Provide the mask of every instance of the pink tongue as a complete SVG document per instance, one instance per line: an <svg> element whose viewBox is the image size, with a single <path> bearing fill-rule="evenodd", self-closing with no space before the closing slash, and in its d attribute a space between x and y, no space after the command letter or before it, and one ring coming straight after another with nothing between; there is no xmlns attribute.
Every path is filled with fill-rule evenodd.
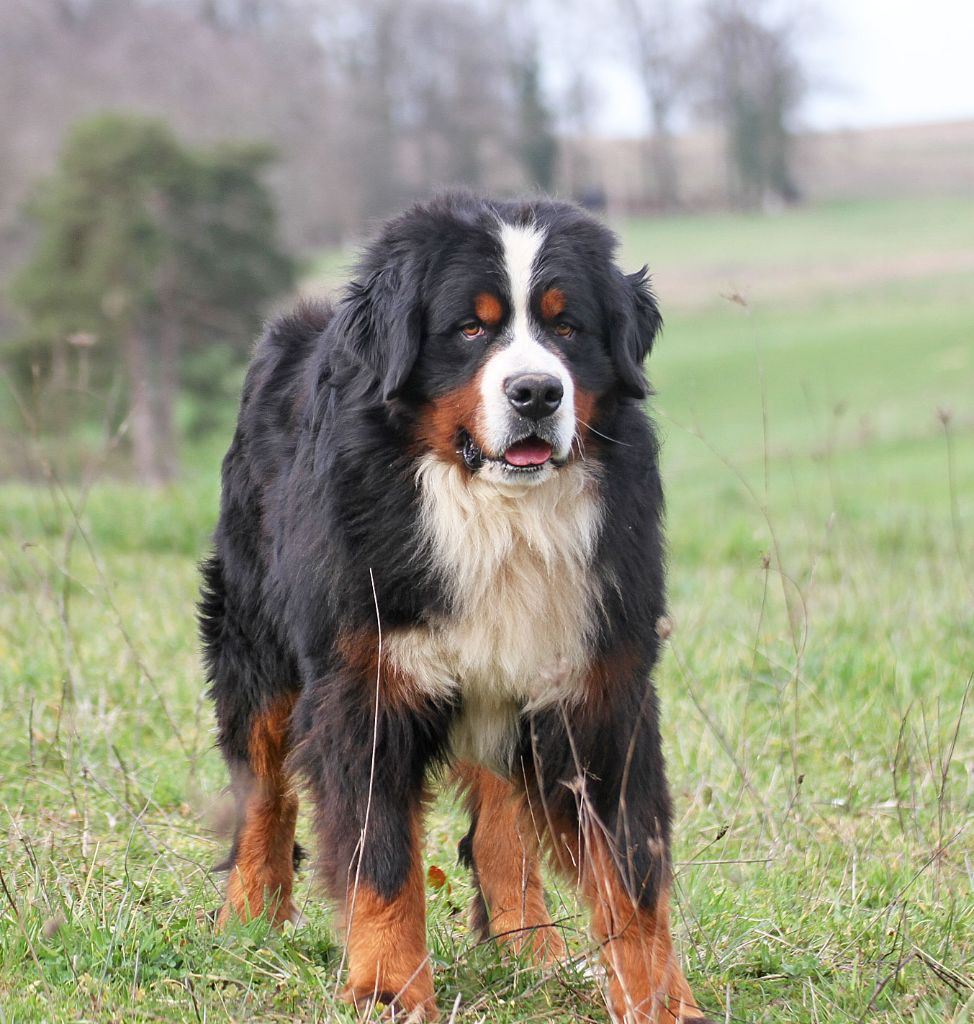
<svg viewBox="0 0 974 1024"><path fill-rule="evenodd" d="M516 443L509 447L504 454L505 461L511 465L521 467L541 465L548 461L552 454L552 449L550 444L537 438L531 437Z"/></svg>

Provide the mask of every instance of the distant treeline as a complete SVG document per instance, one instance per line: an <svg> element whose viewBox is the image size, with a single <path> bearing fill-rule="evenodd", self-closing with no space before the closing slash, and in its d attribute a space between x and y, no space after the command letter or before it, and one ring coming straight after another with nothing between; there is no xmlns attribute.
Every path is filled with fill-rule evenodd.
<svg viewBox="0 0 974 1024"><path fill-rule="evenodd" d="M49 172L69 127L82 117L111 108L164 118L181 137L207 142L228 139L268 142L280 156L270 178L283 214L286 238L303 252L360 233L369 219L382 216L437 183L464 182L494 188L552 187L554 180L555 124L548 98L542 95L536 43L522 16L506 3L471 0L5 0L0 6L0 230L15 229L23 202L38 177Z"/></svg>
<svg viewBox="0 0 974 1024"><path fill-rule="evenodd" d="M692 7L673 0L400 0L2 0L0 21L0 370L32 394L38 424L52 432L97 420L130 447L136 469L146 480L166 480L176 473L178 440L227 389L268 304L292 285L298 256L362 235L370 223L439 186L460 184L504 194L541 188L605 207L612 178L589 149L603 77L611 63L626 62L645 114L636 189L627 194L628 209L673 209L686 202L674 124L696 119L717 127L723 141L725 199L746 207L798 198L791 165L793 121L807 86L787 0L771 8L762 0L710 0ZM180 424L179 396L195 396L195 411Z"/></svg>
<svg viewBox="0 0 974 1024"><path fill-rule="evenodd" d="M204 142L228 139L269 143L281 157L271 176L288 242L302 252L362 233L364 225L439 185L462 183L508 193L538 186L599 203L606 190L599 168L573 140L591 136L606 68L623 62L640 91L632 106L645 108L646 144L638 199L644 207L674 206L682 201L671 143L676 118L720 124L727 135L727 199L753 205L770 192L793 196L787 135L807 84L796 45L796 14L771 16L763 0L709 0L698 7L667 0L612 0L596 5L574 0L182 0L3 0L0 11L0 238L10 243L26 230L19 211L35 180L50 171L67 131L78 118L110 108L162 117L182 137Z"/></svg>

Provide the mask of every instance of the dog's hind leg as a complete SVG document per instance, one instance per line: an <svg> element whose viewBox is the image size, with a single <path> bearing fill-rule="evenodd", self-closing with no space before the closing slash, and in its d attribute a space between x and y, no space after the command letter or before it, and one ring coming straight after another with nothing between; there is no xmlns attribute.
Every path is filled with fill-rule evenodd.
<svg viewBox="0 0 974 1024"><path fill-rule="evenodd" d="M222 928L232 916L246 921L264 914L276 927L298 916L292 902L294 863L299 851L294 842L298 802L284 764L290 747L290 719L297 693L270 680L295 678L295 670L269 641L258 646L248 639L258 634L254 610L227 592L220 560L215 556L203 565L204 584L200 609L200 627L218 725L218 743L229 767L236 811L233 845L225 867L229 869L226 901L217 919Z"/></svg>
<svg viewBox="0 0 974 1024"><path fill-rule="evenodd" d="M295 831L299 801L284 767L288 749L289 721L294 698L281 697L253 718L249 729L248 760L231 768L237 809L237 821L229 869L226 902L217 920L221 928L232 916L245 921L264 914L273 925L279 926L287 921L298 922L298 913L292 901L295 854Z"/></svg>
<svg viewBox="0 0 974 1024"><path fill-rule="evenodd" d="M471 909L471 929L482 939L492 936L519 953L524 951L542 964L563 958L566 952L564 941L552 922L546 905L541 874L537 825L532 819L525 796L515 786L484 768L459 764L454 774L465 791L471 822L470 832L459 844L460 859L471 869L477 890Z"/></svg>

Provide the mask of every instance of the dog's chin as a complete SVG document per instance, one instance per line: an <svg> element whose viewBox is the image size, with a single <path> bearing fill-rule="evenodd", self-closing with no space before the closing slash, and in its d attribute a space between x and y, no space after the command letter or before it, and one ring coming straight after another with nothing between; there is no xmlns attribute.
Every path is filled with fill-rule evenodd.
<svg viewBox="0 0 974 1024"><path fill-rule="evenodd" d="M537 486L551 479L567 461L567 452L562 456L548 438L534 434L525 436L509 443L496 455L480 445L468 432L463 431L459 453L468 470L478 479L508 488L521 488Z"/></svg>
<svg viewBox="0 0 974 1024"><path fill-rule="evenodd" d="M560 468L550 461L541 466L527 471L509 466L502 461L491 461L484 464L475 474L475 480L486 482L510 491L521 491L541 486L555 477Z"/></svg>

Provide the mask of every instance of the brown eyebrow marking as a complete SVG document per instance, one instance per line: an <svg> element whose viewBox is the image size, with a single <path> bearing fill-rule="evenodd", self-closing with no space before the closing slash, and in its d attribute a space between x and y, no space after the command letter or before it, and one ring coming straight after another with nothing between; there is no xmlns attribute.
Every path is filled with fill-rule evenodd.
<svg viewBox="0 0 974 1024"><path fill-rule="evenodd" d="M553 319L559 315L564 311L566 304L566 297L563 291L559 288L553 287L545 291L542 296L540 305L543 317L548 320Z"/></svg>
<svg viewBox="0 0 974 1024"><path fill-rule="evenodd" d="M489 293L483 292L477 294L474 299L474 311L481 322L489 326L495 326L499 324L503 315L503 308L499 298Z"/></svg>

